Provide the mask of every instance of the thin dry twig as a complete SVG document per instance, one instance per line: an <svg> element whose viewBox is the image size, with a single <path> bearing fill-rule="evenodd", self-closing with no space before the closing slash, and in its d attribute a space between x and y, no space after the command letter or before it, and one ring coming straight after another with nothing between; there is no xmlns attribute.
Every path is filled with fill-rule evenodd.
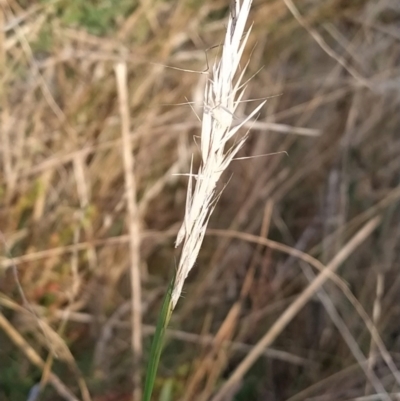
<svg viewBox="0 0 400 401"><path fill-rule="evenodd" d="M140 369L142 357L142 329L141 294L140 253L140 239L139 216L136 197L136 183L134 175L134 159L132 153L129 135L130 127L130 121L128 101L127 74L127 68L126 63L122 62L115 65L115 71L118 91L120 110L122 129L122 146L124 166L125 184L125 194L127 203L128 215L130 255L131 292L132 310L132 336L133 366L133 380L134 384L133 399L137 401L141 399L141 376Z"/></svg>

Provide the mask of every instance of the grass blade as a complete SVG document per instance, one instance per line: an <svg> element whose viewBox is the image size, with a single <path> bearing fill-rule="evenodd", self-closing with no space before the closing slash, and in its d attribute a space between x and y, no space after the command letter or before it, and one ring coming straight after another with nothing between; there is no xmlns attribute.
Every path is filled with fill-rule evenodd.
<svg viewBox="0 0 400 401"><path fill-rule="evenodd" d="M143 401L150 401L154 386L160 358L164 343L165 333L171 317L173 308L171 297L173 288L175 284L175 274L169 285L168 289L164 298L161 310L159 314L155 333L152 342L148 365L147 367L145 384L143 396Z"/></svg>

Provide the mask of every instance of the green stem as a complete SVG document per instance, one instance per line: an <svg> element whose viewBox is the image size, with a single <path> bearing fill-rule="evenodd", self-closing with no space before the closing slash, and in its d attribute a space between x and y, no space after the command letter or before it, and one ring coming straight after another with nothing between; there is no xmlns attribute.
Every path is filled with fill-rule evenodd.
<svg viewBox="0 0 400 401"><path fill-rule="evenodd" d="M149 361L146 372L146 377L143 397L143 401L150 401L153 390L156 377L161 354L163 348L165 335L172 313L172 303L171 298L172 292L175 282L175 275L171 281L168 289L165 295L162 307L158 319L155 333L152 342Z"/></svg>

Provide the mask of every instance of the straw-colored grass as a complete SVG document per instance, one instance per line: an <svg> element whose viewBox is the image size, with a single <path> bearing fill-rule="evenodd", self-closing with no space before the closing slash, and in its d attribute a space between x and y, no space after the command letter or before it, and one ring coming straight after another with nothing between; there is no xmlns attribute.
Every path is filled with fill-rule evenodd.
<svg viewBox="0 0 400 401"><path fill-rule="evenodd" d="M0 400L25 401L36 384L42 382L41 400L91 398L95 401L132 400L133 384L143 379L158 312L171 275L177 270L186 283L174 293L174 309L154 391L154 399L204 401L223 396L231 400L395 399L399 390L399 207L400 135L398 0L326 1L254 0L240 42L225 32L231 30L229 1L175 1L109 2L8 0L2 3L0 23L0 229L4 240L0 271ZM126 64L126 82L116 79L115 64ZM30 307L21 298L12 268L16 266L20 283ZM248 38L239 64L232 56ZM327 266L337 270L328 277L319 271ZM131 368L143 352L141 370ZM182 242L177 250L174 245L179 231ZM232 129L244 124L230 139Z"/></svg>

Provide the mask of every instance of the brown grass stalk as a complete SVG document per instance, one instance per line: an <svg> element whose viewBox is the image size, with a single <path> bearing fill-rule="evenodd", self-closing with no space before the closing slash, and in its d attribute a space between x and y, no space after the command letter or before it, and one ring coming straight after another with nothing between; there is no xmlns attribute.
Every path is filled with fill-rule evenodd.
<svg viewBox="0 0 400 401"><path fill-rule="evenodd" d="M349 242L341 249L327 266L325 270L318 275L305 289L298 297L275 322L268 332L260 339L253 349L236 368L230 378L226 381L213 398L212 401L222 401L227 394L229 394L259 357L265 348L271 345L272 343L290 322L312 297L327 280L332 273L338 269L341 265L355 250L363 241L371 235L380 222L380 218L376 217L363 226Z"/></svg>
<svg viewBox="0 0 400 401"><path fill-rule="evenodd" d="M0 313L0 327L8 336L12 341L26 356L32 364L42 369L45 369L45 363L36 352L29 344L21 335L10 323L4 316L4 315ZM52 385L59 395L64 399L68 401L79 401L74 395L60 379L58 376L51 372L48 372L48 380Z"/></svg>
<svg viewBox="0 0 400 401"><path fill-rule="evenodd" d="M140 258L140 240L139 217L136 196L136 183L134 175L134 162L129 135L130 129L130 121L128 101L127 72L127 64L122 62L115 65L115 70L119 100L120 112L122 128L122 145L125 179L125 192L128 214L129 239L130 261L131 291L131 310L132 336L131 340L132 344L133 360L133 381L134 385L133 396L134 401L140 400L142 392L141 387L141 371L140 369L142 357L142 322L141 289Z"/></svg>

